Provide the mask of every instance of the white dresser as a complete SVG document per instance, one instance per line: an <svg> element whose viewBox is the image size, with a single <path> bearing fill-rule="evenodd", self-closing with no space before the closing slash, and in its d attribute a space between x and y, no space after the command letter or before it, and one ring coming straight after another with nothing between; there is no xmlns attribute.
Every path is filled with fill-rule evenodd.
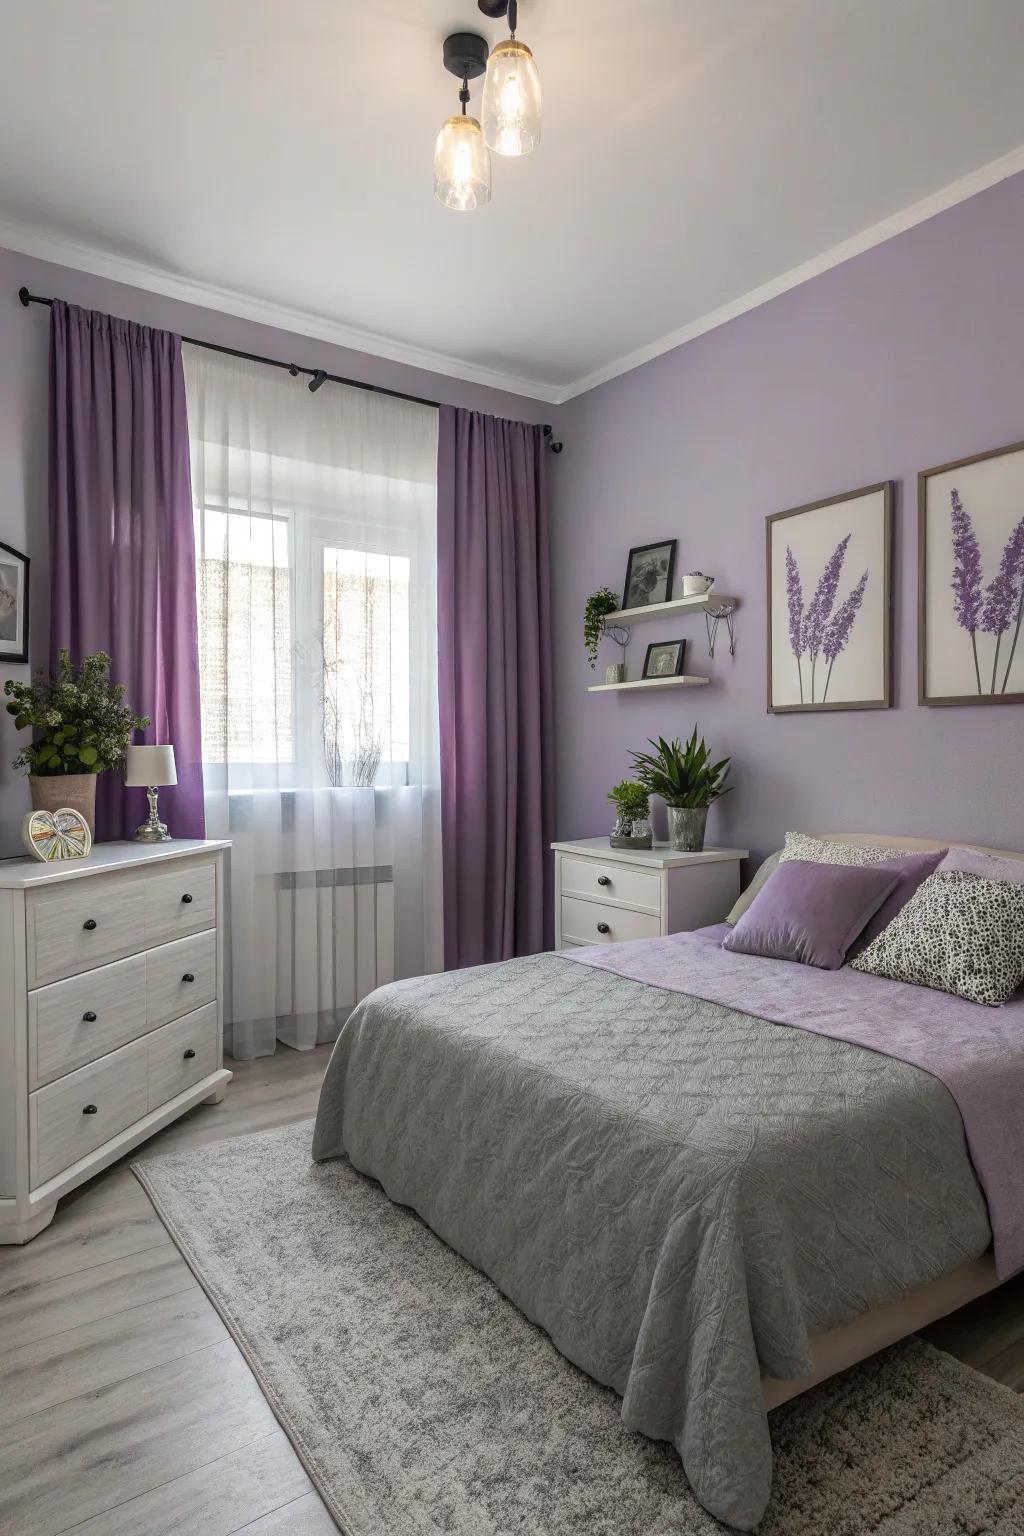
<svg viewBox="0 0 1024 1536"><path fill-rule="evenodd" d="M648 850L631 851L611 848L607 837L552 843L555 861L555 949L652 937L698 928L723 921L740 892L740 864L748 850L706 847L701 853L678 853L665 843Z"/></svg>
<svg viewBox="0 0 1024 1536"><path fill-rule="evenodd" d="M232 1074L222 1067L222 942L225 841L177 840L153 846L127 842L97 844L87 859L48 865L27 857L0 862L0 1243L25 1243L51 1222L58 1199L201 1100L220 1101Z"/></svg>

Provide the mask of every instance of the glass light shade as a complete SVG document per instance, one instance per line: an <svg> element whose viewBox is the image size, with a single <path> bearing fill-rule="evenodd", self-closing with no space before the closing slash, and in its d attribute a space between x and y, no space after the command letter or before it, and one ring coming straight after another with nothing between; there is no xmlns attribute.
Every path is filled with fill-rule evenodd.
<svg viewBox="0 0 1024 1536"><path fill-rule="evenodd" d="M485 205L490 199L490 155L478 120L470 116L456 115L447 119L437 137L434 154L434 193L446 207L458 211L470 211Z"/></svg>
<svg viewBox="0 0 1024 1536"><path fill-rule="evenodd" d="M541 123L541 86L538 72L531 50L515 38L509 38L495 46L489 57L483 92L481 113L486 143L496 152L504 156L520 156L530 153L540 141Z"/></svg>

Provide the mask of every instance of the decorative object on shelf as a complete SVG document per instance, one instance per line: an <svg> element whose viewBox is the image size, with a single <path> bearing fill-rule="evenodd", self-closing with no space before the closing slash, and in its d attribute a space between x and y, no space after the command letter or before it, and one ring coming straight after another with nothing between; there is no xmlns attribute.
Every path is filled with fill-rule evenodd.
<svg viewBox="0 0 1024 1536"><path fill-rule="evenodd" d="M682 578L682 596L696 596L705 595L711 591L715 581L713 576L706 576L698 571L685 573Z"/></svg>
<svg viewBox="0 0 1024 1536"><path fill-rule="evenodd" d="M653 845L653 835L649 818L649 795L643 785L635 780L623 780L608 793L608 798L616 807L615 825L609 839L610 847L624 849L650 849Z"/></svg>
<svg viewBox="0 0 1024 1536"><path fill-rule="evenodd" d="M7 712L13 716L16 729L33 728L34 740L20 751L13 766L28 770L33 809L52 811L65 807L79 811L94 832L96 775L123 763L133 731L147 727L148 717L139 717L123 704L124 686L110 682L110 656L100 651L86 656L77 672L66 649L59 651L57 670L51 675L39 670L29 684L7 679L4 688Z"/></svg>
<svg viewBox="0 0 1024 1536"><path fill-rule="evenodd" d="M149 809L148 819L136 830L135 841L151 843L164 842L172 839L165 824L159 820L157 794L158 787L171 786L177 784L173 747L169 745L141 745L128 747L125 771L125 784L129 787L146 787Z"/></svg>
<svg viewBox="0 0 1024 1536"><path fill-rule="evenodd" d="M637 779L648 792L659 795L667 807L670 844L675 851L698 852L703 850L708 809L719 798L730 791L732 786L727 783L731 757L713 763L703 738L698 742L696 725L685 747L677 737L670 743L662 738L648 742L656 751L652 754L633 752L632 757Z"/></svg>
<svg viewBox="0 0 1024 1536"><path fill-rule="evenodd" d="M1024 443L1017 443L919 473L919 589L918 642L919 702L928 705L1024 703L1024 638L1020 635L1024 613Z"/></svg>
<svg viewBox="0 0 1024 1536"><path fill-rule="evenodd" d="M660 678L683 675L686 640L680 639L671 641L649 643L647 648L642 675L644 679Z"/></svg>
<svg viewBox="0 0 1024 1536"><path fill-rule="evenodd" d="M443 45L443 62L446 69L462 80L459 98L462 113L447 117L437 137L434 152L434 194L444 206L455 211L472 211L489 203L491 192L490 153L479 121L465 112L470 98L469 81L483 74L487 66L488 51L485 39L474 33L455 33L446 38Z"/></svg>
<svg viewBox="0 0 1024 1536"><path fill-rule="evenodd" d="M0 658L13 662L23 662L28 660L29 578L30 561L28 557L0 541Z"/></svg>
<svg viewBox="0 0 1024 1536"><path fill-rule="evenodd" d="M676 552L677 540L668 540L658 543L632 548L629 552L623 598L621 608L626 609L639 608L668 601L670 597Z"/></svg>
<svg viewBox="0 0 1024 1536"><path fill-rule="evenodd" d="M769 516L766 521L768 636L767 709L778 713L891 707L891 607L892 483L888 481Z"/></svg>
<svg viewBox="0 0 1024 1536"><path fill-rule="evenodd" d="M733 617L736 605L732 599L722 600L717 608L706 607L704 611L707 635L709 658L714 658L719 624L724 620L727 630L730 656L735 656L735 639Z"/></svg>
<svg viewBox="0 0 1024 1536"><path fill-rule="evenodd" d="M484 136L489 147L502 156L519 157L531 153L541 139L541 83L532 51L516 37L518 0L478 0L480 10L492 19L507 15L511 35L493 48L487 61L481 111Z"/></svg>
<svg viewBox="0 0 1024 1536"><path fill-rule="evenodd" d="M92 847L92 834L86 818L71 807L63 806L52 812L45 810L30 810L23 823L22 835L24 846L31 855L43 862L50 862L87 857Z"/></svg>
<svg viewBox="0 0 1024 1536"><path fill-rule="evenodd" d="M621 662L608 664L605 669L604 680L606 686L612 686L621 684L627 681L627 667L625 661Z"/></svg>
<svg viewBox="0 0 1024 1536"><path fill-rule="evenodd" d="M596 667L598 649L601 639L612 632L606 620L619 608L618 596L606 585L593 593L586 600L584 612L584 640L590 666L593 671ZM629 633L626 629L624 640L613 636L624 650L629 638Z"/></svg>

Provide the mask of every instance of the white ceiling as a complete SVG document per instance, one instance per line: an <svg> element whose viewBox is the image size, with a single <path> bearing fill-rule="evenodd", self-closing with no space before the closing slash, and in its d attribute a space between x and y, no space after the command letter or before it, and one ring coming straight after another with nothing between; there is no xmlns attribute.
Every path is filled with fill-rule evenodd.
<svg viewBox="0 0 1024 1536"><path fill-rule="evenodd" d="M704 318L1024 144L1024 3L1020 0L520 0L520 34L537 55L545 93L543 143L531 158L494 163L492 205L469 216L447 212L431 196L431 146L443 116L457 108L457 84L440 66L441 39L459 27L501 36L471 0L0 0L0 240L64 259L79 246L79 262L157 287L169 276L227 291L205 300L251 313L253 299L298 311L297 329L350 338L356 345L559 400L698 329Z"/></svg>

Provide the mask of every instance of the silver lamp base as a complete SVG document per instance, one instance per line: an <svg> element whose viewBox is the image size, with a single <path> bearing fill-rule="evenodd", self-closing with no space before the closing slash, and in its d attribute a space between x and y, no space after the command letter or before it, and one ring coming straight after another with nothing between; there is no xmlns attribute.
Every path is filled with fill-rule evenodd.
<svg viewBox="0 0 1024 1536"><path fill-rule="evenodd" d="M134 836L134 840L146 843L157 843L172 840L166 825L159 819L158 812L157 791L156 787L150 786L147 790L149 813L147 820L137 830Z"/></svg>

